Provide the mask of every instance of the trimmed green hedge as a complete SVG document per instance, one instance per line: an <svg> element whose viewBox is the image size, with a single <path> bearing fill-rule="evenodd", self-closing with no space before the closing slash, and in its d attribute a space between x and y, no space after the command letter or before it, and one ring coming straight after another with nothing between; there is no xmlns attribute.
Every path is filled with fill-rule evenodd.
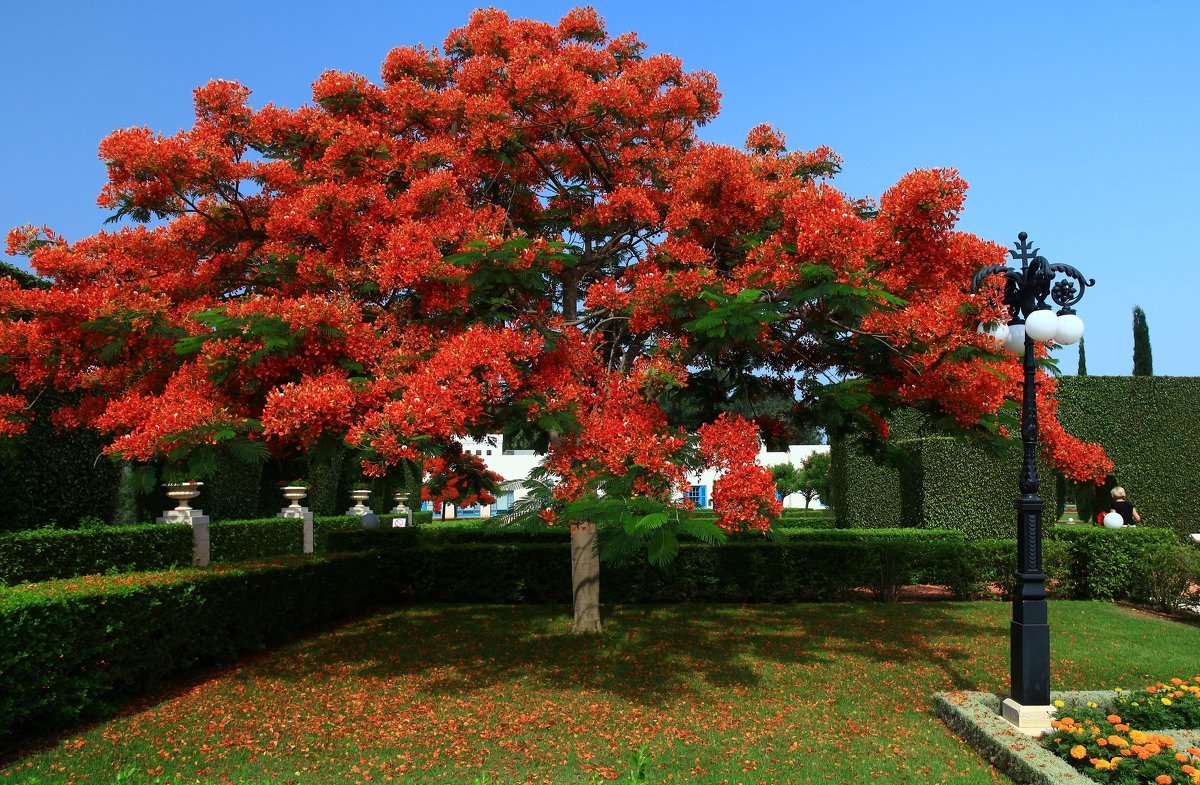
<svg viewBox="0 0 1200 785"><path fill-rule="evenodd" d="M837 524L841 528L868 528L877 526L884 522L894 522L899 527L903 519L900 476L894 468L881 466L852 443L836 441L831 444L830 492Z"/></svg>
<svg viewBox="0 0 1200 785"><path fill-rule="evenodd" d="M1081 599L1118 600L1137 597L1143 574L1158 569L1150 554L1157 547L1176 544L1177 540L1172 530L1141 527L1129 527L1110 529L1087 525L1067 525L1048 528L1046 536L1047 542L1060 542L1067 548L1068 571L1074 582L1074 597Z"/></svg>
<svg viewBox="0 0 1200 785"><path fill-rule="evenodd" d="M604 602L782 602L837 598L858 587L870 587L879 599L893 600L899 586L920 581L956 586L962 581L963 537L952 531L882 530L832 531L797 529L778 541L740 540L716 547L683 542L678 558L664 570L642 561L623 566L605 565L601 578ZM392 598L419 601L506 602L570 602L570 548L563 533L553 532L557 541L497 539L484 543L454 536L430 537L418 530L382 529L371 531L342 531L331 535L330 547L342 551L376 551L392 576L382 578Z"/></svg>
<svg viewBox="0 0 1200 785"><path fill-rule="evenodd" d="M1016 512L1013 503L1019 495L1018 481L1023 451L1018 442L1000 454L944 436L930 434L922 420L911 412L896 417L891 427L891 439L896 452L889 462L879 463L863 452L855 442L836 443L832 449L832 485L838 525L844 528L873 527L893 522L895 526L935 529L947 528L960 531L970 540L1001 538L1016 533ZM1039 462L1041 481L1039 492L1045 501L1047 520L1053 520L1057 502L1056 476L1047 464Z"/></svg>
<svg viewBox="0 0 1200 785"><path fill-rule="evenodd" d="M1059 417L1070 432L1083 439L1102 443L1115 464L1114 475L1149 526L1169 528L1181 535L1200 531L1200 441L1200 431L1193 424L1200 407L1200 377L1064 377L1058 381Z"/></svg>
<svg viewBox="0 0 1200 785"><path fill-rule="evenodd" d="M276 563L119 576L102 576L0 589L0 672L4 673L4 689L0 691L0 738L19 732L52 730L110 713L131 695L141 692L169 675L197 665L229 662L245 652L258 650L297 634L315 623L357 612L368 604L373 583L368 573L377 560L364 556L292 557Z"/></svg>
<svg viewBox="0 0 1200 785"><path fill-rule="evenodd" d="M641 562L621 566L605 565L601 575L604 602L782 602L836 599L856 588L869 587L879 600L892 600L901 586L916 583L946 586L959 598L982 596L994 585L1009 597L1013 589L1017 546L1015 539L965 540L961 533L947 530L863 529L830 531L797 530L776 541L733 541L719 548L684 542L676 561L663 570ZM570 602L569 548L566 542L498 540L484 542L452 537L427 538L415 530L340 531L332 535L330 547L346 551L374 551L382 558L383 584L389 587L381 599L426 601L515 602ZM1079 526L1051 527L1043 543L1043 565L1052 595L1063 598L1146 601L1143 576L1160 570L1155 550L1175 541L1170 531L1146 529L1106 530Z"/></svg>
<svg viewBox="0 0 1200 785"><path fill-rule="evenodd" d="M33 530L0 535L0 583L13 584L28 581L40 581L99 573L166 569L191 565L193 552L193 534L190 526L181 524L144 524L140 525L79 530Z"/></svg>
<svg viewBox="0 0 1200 785"><path fill-rule="evenodd" d="M0 532L11 532L41 527L52 521L63 527L74 527L84 517L96 517L107 523L113 520L117 503L120 470L114 462L102 456L102 450L107 441L97 432L84 428L59 430L51 422L51 413L55 408L73 402L72 394L48 390L37 399L32 412L34 418L27 433L0 441Z"/></svg>
<svg viewBox="0 0 1200 785"><path fill-rule="evenodd" d="M83 575L166 569L192 565L193 536L191 526L179 524L140 524L142 525L76 530L33 530L0 536L0 583L6 584L67 578ZM210 558L214 563L301 553L303 537L302 522L298 519L273 518L253 521L223 521L210 524ZM314 519L314 552L324 552L330 532L358 525L358 519L351 515Z"/></svg>

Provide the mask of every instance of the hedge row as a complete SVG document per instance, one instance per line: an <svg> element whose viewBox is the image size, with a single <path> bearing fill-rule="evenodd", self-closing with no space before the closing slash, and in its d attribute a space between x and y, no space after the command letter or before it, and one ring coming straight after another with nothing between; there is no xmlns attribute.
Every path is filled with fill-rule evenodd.
<svg viewBox="0 0 1200 785"><path fill-rule="evenodd" d="M190 526L183 524L142 524L142 525L71 530L43 529L0 535L0 585L67 578L82 575L158 570L190 566L193 554L193 534ZM232 562L248 559L301 553L304 528L300 519L273 518L251 521L221 521L210 524L210 557L213 562ZM314 519L314 552L324 553L330 532L359 525L353 515Z"/></svg>
<svg viewBox="0 0 1200 785"><path fill-rule="evenodd" d="M1200 475L1195 468L1200 462L1200 430L1191 425L1200 406L1200 379L1193 377L1087 377L1067 377L1059 380L1059 417L1069 432L1085 440L1101 442L1115 465L1113 474L1150 526L1171 528L1179 535L1200 531Z"/></svg>
<svg viewBox="0 0 1200 785"><path fill-rule="evenodd" d="M719 547L684 542L674 562L662 569L640 562L622 566L606 565L601 572L602 597L606 603L709 602L783 602L842 599L859 587L868 587L881 599L894 599L897 587L918 579L958 585L964 540L953 532L942 538L929 538L924 531L903 536L894 531L885 536L864 535L856 538L766 541L735 541ZM570 603L571 599L569 544L565 542L429 543L405 533L385 532L338 532L332 540L342 548L366 548L377 560L377 586L383 599L423 602L475 602Z"/></svg>
<svg viewBox="0 0 1200 785"><path fill-rule="evenodd" d="M876 526L893 520L895 525L960 529L970 540L999 537L1013 533L1016 519L1010 500L1016 499L1021 448L1018 442L999 456L926 430L918 416L908 411L890 422L896 457L881 466L850 441L832 444L831 494L841 527ZM1058 417L1068 432L1082 439L1101 443L1114 461L1114 481L1124 487L1150 527L1170 528L1179 535L1200 531L1200 475L1193 469L1200 461L1200 430L1185 427L1200 406L1200 379L1193 377L1065 377L1058 379ZM1057 474L1043 464L1040 493L1046 501L1047 519L1057 518Z"/></svg>
<svg viewBox="0 0 1200 785"><path fill-rule="evenodd" d="M117 502L118 466L101 454L106 441L98 432L84 428L59 429L52 424L50 415L54 408L74 402L77 396L48 389L32 406L33 420L26 433L0 441L0 532L16 531L44 525L51 521L74 526L82 517L93 516L108 522L113 519Z"/></svg>
<svg viewBox="0 0 1200 785"><path fill-rule="evenodd" d="M900 586L917 583L947 586L959 599L979 596L996 586L1007 596L1012 592L1016 562L1016 539L965 540L960 532L942 530L880 529L827 531L795 530L777 541L735 541L716 547L684 542L676 560L664 570L642 562L624 566L604 565L601 579L604 602L782 602L836 599L865 586L880 600L894 599ZM344 551L369 551L378 555L384 599L419 601L492 602L570 602L569 550L566 542L498 540L483 542L451 537L428 537L418 530L339 531L331 536L330 547ZM1190 553L1165 530L1141 529L1109 530L1099 528L1062 526L1049 529L1043 544L1043 565L1051 592L1059 598L1159 601L1146 577L1162 573L1166 548Z"/></svg>
<svg viewBox="0 0 1200 785"><path fill-rule="evenodd" d="M375 560L361 555L330 557L290 557L276 563L115 576L99 576L0 589L0 672L4 673L4 689L0 691L0 738L19 732L52 730L109 713L115 706L172 674L196 665L224 663L297 634L313 624L359 611L368 603L373 583L366 572Z"/></svg>
<svg viewBox="0 0 1200 785"><path fill-rule="evenodd" d="M894 454L878 463L852 441L837 443L831 449L832 460L831 487L838 524L842 528L871 527L882 525L935 529L946 528L961 531L969 540L1003 538L1015 533L1016 513L1013 502L1019 495L1018 481L1022 456L1021 446L1016 443L998 453L931 432L921 417L912 411L899 414L890 423ZM1038 464L1042 482L1039 492L1046 502L1047 520L1054 520L1057 498L1055 475L1047 464Z"/></svg>

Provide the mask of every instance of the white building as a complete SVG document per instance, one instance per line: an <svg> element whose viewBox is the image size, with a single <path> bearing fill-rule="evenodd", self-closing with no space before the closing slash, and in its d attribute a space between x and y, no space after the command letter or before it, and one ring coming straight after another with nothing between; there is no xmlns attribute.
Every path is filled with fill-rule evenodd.
<svg viewBox="0 0 1200 785"><path fill-rule="evenodd" d="M542 460L544 456L531 450L504 450L503 436L498 434L481 441L461 440L464 450L481 458L490 470L498 474L507 482L523 480ZM447 517L458 518L488 517L495 514L505 514L516 500L526 494L522 488L509 492L497 492L495 505L474 505L455 510L452 505L447 505ZM762 449L757 458L757 464L768 467L786 463L799 467L811 453L829 451L828 445L790 445L787 452L769 452ZM715 471L709 469L689 477L690 485L688 495L698 507L712 508L712 485L716 477ZM805 499L797 492L783 499L784 507L805 508ZM819 498L814 498L810 506L816 510L825 507ZM427 501L421 509L435 510L435 517L441 517L438 511Z"/></svg>

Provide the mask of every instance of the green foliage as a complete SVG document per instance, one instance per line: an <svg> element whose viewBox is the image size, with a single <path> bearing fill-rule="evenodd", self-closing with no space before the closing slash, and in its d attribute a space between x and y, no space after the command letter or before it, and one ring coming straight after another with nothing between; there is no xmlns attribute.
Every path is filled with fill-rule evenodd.
<svg viewBox="0 0 1200 785"><path fill-rule="evenodd" d="M1133 306L1133 363L1132 376L1153 376L1152 350L1148 325L1145 312L1140 306Z"/></svg>
<svg viewBox="0 0 1200 785"><path fill-rule="evenodd" d="M902 511L899 472L893 468L882 466L851 442L834 440L830 450L832 463L830 488L831 498L838 526L842 528L858 528L889 524L902 525Z"/></svg>
<svg viewBox="0 0 1200 785"><path fill-rule="evenodd" d="M119 481L119 468L101 454L105 441L97 432L86 429L56 429L51 422L50 414L55 408L71 403L71 396L48 389L38 397L31 410L32 420L26 434L0 440L0 532L39 528L53 522L62 527L72 527L85 514L111 521L115 511Z"/></svg>
<svg viewBox="0 0 1200 785"><path fill-rule="evenodd" d="M816 497L821 499L829 507L829 491L831 479L831 455L827 452L812 452L804 459L801 469L801 485L800 490L806 500L806 506Z"/></svg>
<svg viewBox="0 0 1200 785"><path fill-rule="evenodd" d="M777 540L734 540L718 548L695 542L682 542L673 561L659 567L644 561L626 561L606 567L604 585L609 602L780 602L838 599L858 587L870 587L878 600L894 600L898 586L918 581L957 585L965 544L960 533L904 530L823 531L799 530ZM330 547L347 551L375 551L384 567L385 596L416 601L565 603L570 601L569 545L563 532L557 542L469 541L447 537L426 540L420 532L381 529L374 531L339 532L331 536Z"/></svg>
<svg viewBox="0 0 1200 785"><path fill-rule="evenodd" d="M0 260L0 277L6 277L15 280L20 287L26 289L36 288L41 289L49 288L49 282L39 277L34 274L21 269L5 261Z"/></svg>
<svg viewBox="0 0 1200 785"><path fill-rule="evenodd" d="M0 536L0 583L9 584L67 578L83 575L166 569L191 565L193 553L193 534L190 526L181 524L144 524L131 526L91 528L84 530L35 530ZM298 519L273 518L247 521L221 521L210 523L210 557L213 562L228 562L288 554L299 554L302 549L302 522ZM352 516L314 518L314 551L324 553L330 532L359 525Z"/></svg>
<svg viewBox="0 0 1200 785"><path fill-rule="evenodd" d="M1068 549L1068 570L1075 583L1074 594L1079 599L1111 600L1137 598L1146 572L1159 569L1154 560L1162 547L1176 544L1177 540L1170 530L1139 527L1111 529L1087 525L1050 526L1046 531L1046 540L1064 543Z"/></svg>
<svg viewBox="0 0 1200 785"><path fill-rule="evenodd" d="M29 581L40 581L99 573L167 569L191 564L193 552L193 535L190 526L178 524L152 524L80 530L35 530L0 535L0 583L11 584Z"/></svg>
<svg viewBox="0 0 1200 785"><path fill-rule="evenodd" d="M1022 449L1017 441L997 445L967 443L953 437L935 434L934 429L913 412L903 413L894 418L891 429L891 450L874 459L856 442L835 442L831 449L832 460L831 481L835 513L842 528L884 525L956 529L972 540L1002 538L1015 532L1016 513L1011 503L1018 497ZM1039 471L1043 479L1040 492L1046 503L1047 517L1052 517L1057 504L1054 472L1041 462Z"/></svg>
<svg viewBox="0 0 1200 785"><path fill-rule="evenodd" d="M1085 343L1085 339L1081 338L1079 342L1077 376L1086 378L1087 374Z"/></svg>
<svg viewBox="0 0 1200 785"><path fill-rule="evenodd" d="M1167 544L1154 544L1148 546L1135 569L1132 591L1135 600L1149 604L1163 612L1172 613L1187 605L1195 605L1200 597L1200 552L1193 545Z"/></svg>
<svg viewBox="0 0 1200 785"><path fill-rule="evenodd" d="M1200 474L1194 468L1200 464L1200 430L1190 425L1200 407L1200 379L1192 377L1065 377L1059 380L1059 416L1068 431L1085 440L1100 442L1115 465L1114 480L1126 489L1130 499L1144 519L1139 529L1147 526L1173 529L1180 536L1200 530ZM1107 510L1110 500L1100 499Z"/></svg>
<svg viewBox="0 0 1200 785"><path fill-rule="evenodd" d="M792 463L785 463L769 467L777 490L784 498L800 490L803 483L800 473Z"/></svg>
<svg viewBox="0 0 1200 785"><path fill-rule="evenodd" d="M216 470L207 480L197 504L215 521L230 519L248 519L257 517L259 513L260 489L263 473L263 463L254 461L244 462L228 452L221 452L216 457Z"/></svg>
<svg viewBox="0 0 1200 785"><path fill-rule="evenodd" d="M46 731L108 714L133 695L159 683L164 677L197 665L225 663L246 652L255 651L299 633L312 624L356 612L365 606L372 582L364 572L372 560L353 557L292 559L280 563L172 573L142 573L133 579L100 577L78 580L68 587L58 582L0 590L0 672L5 673L5 689L0 692L0 739L17 731Z"/></svg>

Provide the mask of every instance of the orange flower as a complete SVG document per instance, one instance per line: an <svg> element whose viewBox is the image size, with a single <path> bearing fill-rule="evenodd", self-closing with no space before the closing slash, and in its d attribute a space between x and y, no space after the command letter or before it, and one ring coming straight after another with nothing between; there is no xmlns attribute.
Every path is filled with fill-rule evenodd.
<svg viewBox="0 0 1200 785"><path fill-rule="evenodd" d="M1077 745L1070 750L1070 755L1077 760L1081 760L1086 757L1087 751L1085 747L1081 745Z"/></svg>
<svg viewBox="0 0 1200 785"><path fill-rule="evenodd" d="M1114 724L1122 722L1122 718L1118 715L1114 714L1109 714L1106 718L1107 721Z"/></svg>
<svg viewBox="0 0 1200 785"><path fill-rule="evenodd" d="M1157 776L1154 781L1159 785L1171 785L1173 779L1169 776L1165 774Z"/></svg>

